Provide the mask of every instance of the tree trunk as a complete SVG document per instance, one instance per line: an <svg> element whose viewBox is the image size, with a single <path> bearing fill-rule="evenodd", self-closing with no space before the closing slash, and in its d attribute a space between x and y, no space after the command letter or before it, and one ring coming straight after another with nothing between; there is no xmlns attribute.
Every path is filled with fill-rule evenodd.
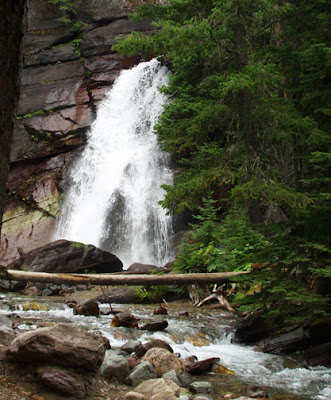
<svg viewBox="0 0 331 400"><path fill-rule="evenodd" d="M69 283L73 284L114 285L143 285L147 286L156 285L188 285L196 283L219 283L227 281L231 281L231 278L248 273L247 271L239 272L211 273L176 274L156 275L141 275L99 274L61 274L55 273L29 272L14 270L6 270L3 266L0 270L1 278L6 280L21 281L38 282L60 284Z"/></svg>
<svg viewBox="0 0 331 400"><path fill-rule="evenodd" d="M3 210L6 197L6 191L5 191L9 165L11 141L18 100L22 52L22 41L25 25L24 20L25 4L25 0L1 0L0 3L0 235Z"/></svg>

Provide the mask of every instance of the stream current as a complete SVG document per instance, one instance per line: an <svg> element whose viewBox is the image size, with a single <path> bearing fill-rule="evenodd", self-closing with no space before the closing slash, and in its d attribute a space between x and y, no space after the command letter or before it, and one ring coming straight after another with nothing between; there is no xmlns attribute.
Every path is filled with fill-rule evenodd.
<svg viewBox="0 0 331 400"><path fill-rule="evenodd" d="M251 346L245 346L232 343L229 333L237 317L218 309L196 309L189 305L180 303L170 303L167 316L152 316L153 309L158 305L112 305L116 311L125 311L130 310L134 316L140 318L139 326L151 321L166 319L169 325L165 331L152 333L139 330L119 327L109 327L113 315L102 315L98 317L86 317L73 314L73 310L63 302L63 298L51 299L42 298L38 299L38 303L45 303L49 311L23 311L21 304L27 301L36 301L36 298L22 297L12 294L0 295L0 315L8 315L13 312L19 316L21 321L18 327L22 331L38 328L48 321L73 324L90 331L98 331L103 333L109 340L113 349L118 348L128 340L137 339L143 342L156 338L162 339L169 343L176 353L180 353L182 358L195 354L199 360L211 357L219 357L221 364L235 372L236 376L208 374L199 376L199 380L209 380L213 382L218 392L223 394L227 392L233 393L238 396L243 392L243 388L255 385L268 391L270 397L275 399L298 400L304 399L325 400L331 400L331 369L323 367L306 368L288 357L267 354L254 351ZM179 312L184 310L189 310L189 316L179 316ZM109 305L103 304L99 308L104 311L109 311ZM216 400L222 398L220 394L213 397Z"/></svg>

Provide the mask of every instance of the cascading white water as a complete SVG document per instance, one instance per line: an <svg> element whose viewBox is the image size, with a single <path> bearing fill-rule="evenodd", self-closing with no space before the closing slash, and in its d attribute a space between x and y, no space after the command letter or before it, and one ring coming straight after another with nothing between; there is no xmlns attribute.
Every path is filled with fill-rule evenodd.
<svg viewBox="0 0 331 400"><path fill-rule="evenodd" d="M89 133L87 145L71 171L71 186L63 204L55 239L62 238L95 245L116 254L126 266L136 262L163 265L173 257L171 244L172 226L171 217L167 216L164 210L158 203L164 196L164 190L159 186L172 183L172 173L169 167L169 155L159 149L153 128L163 110L163 106L168 99L157 88L168 83L168 70L155 59L149 62L142 63L130 70L123 71L98 109L97 117Z"/></svg>

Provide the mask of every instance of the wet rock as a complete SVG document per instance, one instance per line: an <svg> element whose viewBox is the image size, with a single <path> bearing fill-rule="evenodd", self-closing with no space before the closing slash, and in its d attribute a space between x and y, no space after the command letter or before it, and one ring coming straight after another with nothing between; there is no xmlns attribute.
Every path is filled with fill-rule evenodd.
<svg viewBox="0 0 331 400"><path fill-rule="evenodd" d="M193 374L198 374L204 372L210 371L213 365L221 359L215 357L214 358L204 359L206 360L197 361L193 363L185 364L185 370L190 373Z"/></svg>
<svg viewBox="0 0 331 400"><path fill-rule="evenodd" d="M254 311L245 316L234 328L233 342L237 343L254 344L267 337L276 329L272 325L268 323L261 317L262 311Z"/></svg>
<svg viewBox="0 0 331 400"><path fill-rule="evenodd" d="M126 353L130 354L136 351L142 344L139 340L131 340L121 346L121 350L126 352Z"/></svg>
<svg viewBox="0 0 331 400"><path fill-rule="evenodd" d="M159 304L161 305L157 308L153 310L153 314L156 315L167 315L168 313L168 311L166 307L161 304Z"/></svg>
<svg viewBox="0 0 331 400"><path fill-rule="evenodd" d="M143 358L144 361L149 361L153 366L158 376L161 376L168 371L175 370L177 374L181 374L184 369L182 363L176 355L163 348L159 348L155 347L147 351Z"/></svg>
<svg viewBox="0 0 331 400"><path fill-rule="evenodd" d="M173 350L169 344L164 341L160 339L155 339L145 343L139 347L136 351L136 355L139 357L143 357L144 354L150 349L155 347L162 348L163 348L173 353Z"/></svg>
<svg viewBox="0 0 331 400"><path fill-rule="evenodd" d="M166 321L157 321L159 322L154 322L148 323L140 327L139 329L143 330L152 331L150 332L160 331L164 330L168 325L168 322Z"/></svg>
<svg viewBox="0 0 331 400"><path fill-rule="evenodd" d="M119 313L115 315L111 323L112 328L113 327L124 327L133 328L138 327L138 323L139 319L135 317L129 312L122 312L124 313Z"/></svg>
<svg viewBox="0 0 331 400"><path fill-rule="evenodd" d="M100 311L98 303L94 300L92 299L90 300L86 300L79 302L78 303L74 305L73 312L76 315L93 316L97 317L100 315Z"/></svg>
<svg viewBox="0 0 331 400"><path fill-rule="evenodd" d="M144 394L149 399L156 394L161 393L169 393L169 392L175 395L175 396L179 396L180 392L180 387L174 383L172 381L161 378L157 379L152 379L145 381L138 385L135 389L136 392Z"/></svg>
<svg viewBox="0 0 331 400"><path fill-rule="evenodd" d="M304 364L311 366L318 366L318 365L327 367L331 367L331 342L327 343L324 343L320 345L310 347L294 355L295 359Z"/></svg>
<svg viewBox="0 0 331 400"><path fill-rule="evenodd" d="M255 348L255 350L275 354L286 354L304 349L306 348L310 341L310 337L309 332L304 329L300 327L281 335L276 338L266 340L258 344Z"/></svg>
<svg viewBox="0 0 331 400"><path fill-rule="evenodd" d="M129 374L125 380L125 383L131 386L135 386L144 381L157 378L157 375L151 363L147 361L144 361L136 366L133 371Z"/></svg>
<svg viewBox="0 0 331 400"><path fill-rule="evenodd" d="M53 390L62 394L76 398L81 399L85 398L86 392L83 382L72 376L67 372L61 369L55 368L41 368L38 370L38 374L41 380L49 387Z"/></svg>
<svg viewBox="0 0 331 400"><path fill-rule="evenodd" d="M49 363L50 359L54 365L81 368L91 371L97 371L103 362L104 356L106 350L103 339L98 336L71 325L62 324L58 324L50 327L42 328L20 334L8 347L7 356L8 360L30 363Z"/></svg>
<svg viewBox="0 0 331 400"><path fill-rule="evenodd" d="M122 263L115 255L97 248L92 245L85 245L81 243L65 240L59 240L47 244L39 248L35 249L24 255L10 265L9 269L17 269L38 272L60 273L77 272L84 272L88 270L98 273L103 273L118 272L122 270Z"/></svg>
<svg viewBox="0 0 331 400"><path fill-rule="evenodd" d="M212 397L204 395L196 395L198 396L194 396L192 400L212 400Z"/></svg>
<svg viewBox="0 0 331 400"><path fill-rule="evenodd" d="M220 364L216 363L212 365L211 370L213 373L217 374L232 375L236 375L236 373L232 370Z"/></svg>
<svg viewBox="0 0 331 400"><path fill-rule="evenodd" d="M203 381L195 381L197 382L193 382L190 386L191 391L198 394L209 394L214 392L214 390L213 386L211 382Z"/></svg>
<svg viewBox="0 0 331 400"><path fill-rule="evenodd" d="M116 378L121 381L125 381L124 380L130 372L129 365L125 357L118 355L114 354L111 352L107 351L105 355L104 360L101 366L101 374L107 378Z"/></svg>
<svg viewBox="0 0 331 400"><path fill-rule="evenodd" d="M23 304L23 310L26 311L30 310L33 311L48 311L48 306L45 304L43 304L35 302L27 302Z"/></svg>

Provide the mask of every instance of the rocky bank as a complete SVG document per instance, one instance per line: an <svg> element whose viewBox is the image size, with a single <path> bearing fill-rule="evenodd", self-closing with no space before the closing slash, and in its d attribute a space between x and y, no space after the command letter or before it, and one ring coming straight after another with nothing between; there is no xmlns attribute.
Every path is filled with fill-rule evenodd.
<svg viewBox="0 0 331 400"><path fill-rule="evenodd" d="M8 199L4 211L2 233L0 248L0 264L7 265L22 254L50 242L53 234L61 196L67 184L67 174L68 168L86 139L86 134L92 124L98 105L110 88L122 69L135 65L140 60L124 58L110 50L118 35L129 33L133 30L148 31L152 29L149 22L134 22L128 19L128 14L136 2L120 0L76 0L74 12L65 13L60 10L58 6L45 0L27 0L27 30L24 40L24 61L17 118L15 125L11 156L11 166L7 188Z"/></svg>

